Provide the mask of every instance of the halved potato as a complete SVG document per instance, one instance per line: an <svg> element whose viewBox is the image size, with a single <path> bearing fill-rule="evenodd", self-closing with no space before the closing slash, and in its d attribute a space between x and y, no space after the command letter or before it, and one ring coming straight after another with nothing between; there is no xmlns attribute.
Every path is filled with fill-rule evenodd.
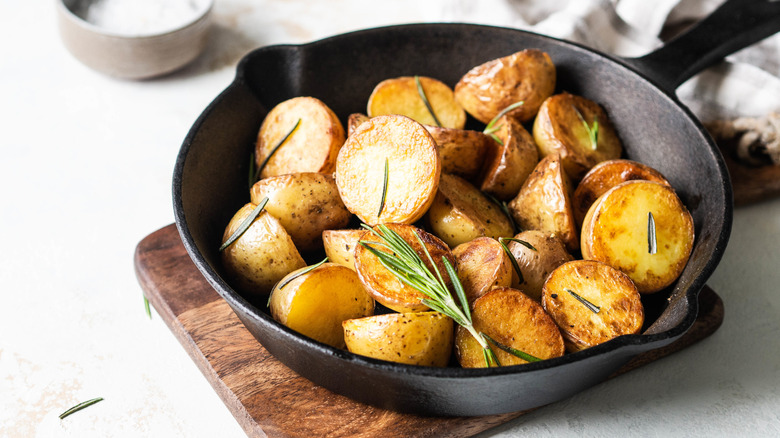
<svg viewBox="0 0 780 438"><path fill-rule="evenodd" d="M304 268L290 273L275 286L271 295L269 304L271 316L280 323L300 333L323 343L339 348L345 348L345 344L342 321L373 315L375 303L362 286L354 271L335 263L326 263L308 272L300 273Z"/></svg>
<svg viewBox="0 0 780 438"><path fill-rule="evenodd" d="M472 317L473 325L477 332L481 332L505 346L516 349L540 359L547 359L562 356L564 352L564 342L557 325L543 309L541 305L517 290L509 288L495 288L473 303ZM482 348L469 332L461 326L457 327L455 341L456 354L459 362L465 368L486 367ZM502 366L527 363L527 361L500 349L495 344L488 342Z"/></svg>
<svg viewBox="0 0 780 438"><path fill-rule="evenodd" d="M594 102L585 98L567 93L562 93L545 99L533 124L533 135L541 155L560 154L565 169L572 179L578 180L591 168L601 161L620 158L622 151L622 145L607 114L601 106ZM592 130L596 125L595 146L587 128L583 123L583 119Z"/></svg>
<svg viewBox="0 0 780 438"><path fill-rule="evenodd" d="M523 276L522 284L517 275L513 275L512 282L512 287L520 290L533 299L540 303L544 283L550 273L563 263L573 260L573 256L568 252L563 241L553 234L535 230L526 230L513 237L531 245L534 249L529 248L521 243L512 240L506 245L514 257Z"/></svg>
<svg viewBox="0 0 780 438"><path fill-rule="evenodd" d="M378 302L389 308L398 312L421 312L429 309L420 301L427 296L400 281L380 263L379 259L362 246L358 244L355 254L355 266L359 277L366 289L374 298ZM417 253L431 271L435 273L420 243L414 234L416 233L424 243L447 285L451 284L442 258L447 257L453 267L457 267L455 258L445 243L433 235L411 225L399 224L385 224L389 229L399 234ZM369 232L360 241L365 242L378 242L379 238ZM375 245L370 245L382 251L387 250Z"/></svg>
<svg viewBox="0 0 780 438"><path fill-rule="evenodd" d="M519 227L524 230L539 230L550 234L554 234L564 242L569 251L577 251L579 247L578 231L574 218L570 201L571 187L570 179L563 169L561 161L556 154L546 156L541 160L524 184L519 193L508 205L510 211Z"/></svg>
<svg viewBox="0 0 780 438"><path fill-rule="evenodd" d="M535 117L543 101L554 92L556 81L556 69L549 55L537 49L526 49L502 58L495 59L473 68L462 77L455 87L454 91L456 99L464 109L476 119L486 124L507 107L522 100L523 105L509 113L521 121L527 121Z"/></svg>
<svg viewBox="0 0 780 438"><path fill-rule="evenodd" d="M630 278L620 271L600 262L588 260L575 260L562 265L551 273L544 286L542 297L542 305L561 330L568 350L574 352L600 344L621 335L640 333L644 320L644 312L639 293Z"/></svg>
<svg viewBox="0 0 780 438"><path fill-rule="evenodd" d="M469 303L471 304L490 290L497 287L511 287L513 276L513 269L510 259L499 242L493 238L485 237L481 237L459 245L451 251L457 260L459 278L462 284Z"/></svg>
<svg viewBox="0 0 780 438"><path fill-rule="evenodd" d="M271 157L261 171L260 178L291 173L308 172L319 172L330 173L335 169L336 159L339 150L345 140L344 128L335 113L323 102L313 97L296 97L283 102L274 107L264 119L259 132L255 150L255 157L258 167L262 164L275 148L294 127L300 118L300 124L276 151Z"/></svg>
<svg viewBox="0 0 780 438"><path fill-rule="evenodd" d="M441 164L435 141L423 126L408 117L396 115L374 117L360 125L344 144L338 155L335 176L340 195L347 209L370 226L380 223L412 223L423 216L433 201L439 183ZM382 204L386 162L388 179L384 204Z"/></svg>
<svg viewBox="0 0 780 438"><path fill-rule="evenodd" d="M494 133L501 142L491 141L487 150L479 185L481 190L492 195L500 200L508 200L516 196L520 189L539 161L539 156L537 147L532 137L522 125L512 117L504 116L496 122L500 129Z"/></svg>
<svg viewBox="0 0 780 438"><path fill-rule="evenodd" d="M487 151L494 143L490 137L479 131L446 128L424 125L436 142L441 160L442 172L458 175L470 181L475 180L480 174Z"/></svg>
<svg viewBox="0 0 780 438"><path fill-rule="evenodd" d="M322 248L322 232L327 229L342 228L350 222L351 214L342 203L333 175L318 173L295 173L265 178L252 185L250 192L252 203L259 204L266 196L269 200L264 209L279 219L298 249L304 252Z"/></svg>
<svg viewBox="0 0 780 438"><path fill-rule="evenodd" d="M438 126L434 118L426 106L418 89L415 77L411 76L406 76L384 80L379 83L372 92L368 100L367 113L369 117L394 114L403 115L411 118L422 124ZM442 127L460 129L465 126L466 118L465 110L456 102L452 89L444 83L434 78L420 76L419 81L426 97L435 115Z"/></svg>
<svg viewBox="0 0 780 438"><path fill-rule="evenodd" d="M601 261L624 272L632 279L640 293L651 293L659 291L670 285L682 272L692 251L694 239L694 229L692 217L672 188L657 182L635 180L619 184L602 195L590 208L583 222L581 243L583 258ZM652 213L654 228L650 224L649 213ZM655 243L656 253L651 252L651 243ZM655 240L651 238L651 228L655 229Z"/></svg>
<svg viewBox="0 0 780 438"><path fill-rule="evenodd" d="M378 359L413 365L443 367L448 364L451 354L453 342L453 320L441 313L430 311L417 313L394 313L347 320L343 322L344 336L348 350L353 353Z"/></svg>
<svg viewBox="0 0 780 438"><path fill-rule="evenodd" d="M289 272L306 265L291 238L278 219L263 210L241 236L221 252L222 263L231 282L238 290L248 295L261 296L269 294L274 285ZM227 241L257 206L248 202L232 217L223 234L222 243Z"/></svg>
<svg viewBox="0 0 780 438"><path fill-rule="evenodd" d="M456 246L482 236L497 238L511 236L513 232L512 223L497 204L493 202L475 187L462 178L453 175L441 174L438 192L428 212L428 219L432 232L452 247Z"/></svg>
<svg viewBox="0 0 780 438"><path fill-rule="evenodd" d="M366 230L358 229L343 229L339 230L326 230L322 232L322 238L325 252L330 261L349 268L355 271L355 250L358 245L358 242L366 232Z"/></svg>
<svg viewBox="0 0 780 438"><path fill-rule="evenodd" d="M651 167L635 161L624 159L617 159L600 162L588 171L577 186L572 197L573 212L577 222L580 226L589 208L600 196L611 188L623 182L633 180L644 180L658 182L666 185L670 185L663 175Z"/></svg>

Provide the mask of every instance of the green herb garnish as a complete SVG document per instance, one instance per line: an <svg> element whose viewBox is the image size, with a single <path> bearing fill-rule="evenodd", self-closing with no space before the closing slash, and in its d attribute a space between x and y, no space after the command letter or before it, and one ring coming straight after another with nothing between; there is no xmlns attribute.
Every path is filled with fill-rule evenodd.
<svg viewBox="0 0 780 438"><path fill-rule="evenodd" d="M401 282L423 293L427 297L420 301L433 310L441 313L451 318L470 333L482 348L486 366L501 366L483 334L479 332L474 328L468 302L462 285L452 264L446 257L442 258L447 274L451 281L458 300L458 304L446 284L439 269L416 231L415 235L434 271L435 275L425 264L415 249L398 234L383 224L377 225L376 230L365 224L361 225L381 241L378 242L358 241L361 245L377 257L381 264ZM373 245L384 248L391 252L382 251L369 245Z"/></svg>
<svg viewBox="0 0 780 438"><path fill-rule="evenodd" d="M648 237L648 252L651 254L657 254L657 249L656 230L654 218L652 212L648 212L648 229L647 233Z"/></svg>
<svg viewBox="0 0 780 438"><path fill-rule="evenodd" d="M514 220L513 216L509 210L508 205L505 201L500 201L493 196L488 193L484 192L482 193L493 202L498 205L501 210L510 222L514 233L516 234L521 231L519 227Z"/></svg>
<svg viewBox="0 0 780 438"><path fill-rule="evenodd" d="M323 260L313 265L307 267L303 269L294 275L286 279L280 284L273 289L280 290L295 279L310 272L319 267L328 261L328 257L326 257ZM271 298L272 294L268 298L267 306L270 306Z"/></svg>
<svg viewBox="0 0 780 438"><path fill-rule="evenodd" d="M415 75L414 78L416 84L417 90L428 111L434 120L437 127L441 127L442 125L435 114L431 105L422 86L419 76Z"/></svg>
<svg viewBox="0 0 780 438"><path fill-rule="evenodd" d="M521 239L501 237L500 239L502 239L505 241L511 241L516 242L534 251L538 251L533 245L528 242Z"/></svg>
<svg viewBox="0 0 780 438"><path fill-rule="evenodd" d="M511 264L519 279L519 283L524 283L524 277L518 264L516 259L508 247L504 242L504 240L508 240L508 238L500 237L499 236L498 240L504 251L510 260Z"/></svg>
<svg viewBox="0 0 780 438"><path fill-rule="evenodd" d="M510 347L498 342L488 335L484 333L482 333L485 338L495 345L500 349L506 352L522 359L528 362L536 362L541 361L541 359L517 349Z"/></svg>
<svg viewBox="0 0 780 438"><path fill-rule="evenodd" d="M150 307L150 303L147 297L144 295L143 297L144 301L145 311L149 319L153 318L152 317Z"/></svg>
<svg viewBox="0 0 780 438"><path fill-rule="evenodd" d="M68 416L72 414L85 408L95 404L103 400L102 396L78 404L70 408L58 416L61 420Z"/></svg>
<svg viewBox="0 0 780 438"><path fill-rule="evenodd" d="M575 292L567 288L563 289L570 294L594 313L600 313L600 308Z"/></svg>
<svg viewBox="0 0 780 438"><path fill-rule="evenodd" d="M503 125L496 125L498 120L509 112L524 104L522 100L509 105L500 112L488 123L483 131L484 134L488 135L492 138L497 142L503 146L503 143L494 132L498 131Z"/></svg>
<svg viewBox="0 0 780 438"><path fill-rule="evenodd" d="M377 215L378 219L381 215L385 205L388 185L389 173L389 161L386 157L384 168L384 176L382 193L380 205Z"/></svg>
<svg viewBox="0 0 780 438"><path fill-rule="evenodd" d="M598 118L594 116L594 121L592 125L589 125L585 120L578 108L574 107L576 113L586 130L588 134L590 141L592 150L596 150L598 146L598 133L599 129Z"/></svg>
<svg viewBox="0 0 780 438"><path fill-rule="evenodd" d="M250 186L254 184L258 179L262 171L268 162L277 151L281 147L297 128L301 124L301 119L299 118L296 123L293 127L277 144L271 151L261 164L256 170L254 176L254 181L250 185Z"/></svg>
<svg viewBox="0 0 780 438"><path fill-rule="evenodd" d="M224 250L234 242L244 233L263 210L268 201L268 197L264 197L262 201L255 208L244 220L232 235L220 246L219 251L220 252Z"/></svg>

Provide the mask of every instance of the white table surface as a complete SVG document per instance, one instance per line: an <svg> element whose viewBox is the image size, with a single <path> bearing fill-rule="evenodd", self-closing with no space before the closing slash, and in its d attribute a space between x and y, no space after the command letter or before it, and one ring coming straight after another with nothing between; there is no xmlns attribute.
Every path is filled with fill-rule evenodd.
<svg viewBox="0 0 780 438"><path fill-rule="evenodd" d="M0 161L0 276L4 298L0 310L0 437L43 437L237 437L245 434L157 314L148 320L132 263L135 246L145 235L172 222L171 175L179 145L198 114L231 81L238 58L252 48L268 44L305 42L348 30L403 22L438 21L441 12L416 1L374 3L371 15L361 2L218 0L215 11L216 25L207 52L189 68L164 78L139 83L110 79L81 66L64 48L57 33L53 0L4 0L0 2L0 143L3 152ZM722 327L710 338L686 350L520 418L483 436L511 437L670 436L780 436L780 200L736 210L730 246L709 283L725 301L726 316ZM106 400L61 421L56 416L77 402L100 396Z"/></svg>

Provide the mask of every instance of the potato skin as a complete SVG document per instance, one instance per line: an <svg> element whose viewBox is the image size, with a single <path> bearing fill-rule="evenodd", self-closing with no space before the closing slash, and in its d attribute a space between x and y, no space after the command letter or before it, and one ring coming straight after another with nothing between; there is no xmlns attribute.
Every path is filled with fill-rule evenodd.
<svg viewBox="0 0 780 438"><path fill-rule="evenodd" d="M596 165L588 171L577 186L572 197L572 203L575 219L580 226L589 208L600 196L611 188L625 181L638 180L644 180L656 182L671 186L660 172L644 164L635 161L624 159L617 159L604 161Z"/></svg>
<svg viewBox="0 0 780 438"><path fill-rule="evenodd" d="M600 344L621 335L640 333L644 320L644 311L638 291L629 277L620 271L600 262L589 260L575 260L562 265L552 272L545 283L542 298L542 306L559 326L565 340L568 351L574 352ZM598 308L598 313L591 310L568 291L574 292Z"/></svg>
<svg viewBox="0 0 780 438"><path fill-rule="evenodd" d="M376 85L369 98L367 106L367 113L369 117L384 115L397 114L409 117L422 124L436 126L436 122L423 101L418 90L414 76L405 76L385 80ZM441 81L428 77L420 76L419 81L430 104L442 127L458 129L463 129L466 121L466 113L456 101L452 89Z"/></svg>
<svg viewBox="0 0 780 438"><path fill-rule="evenodd" d="M638 180L620 183L602 195L591 207L583 222L582 233L582 258L601 261L624 272L632 279L640 293L645 294L657 292L672 284L683 271L692 250L695 237L692 217L672 188L660 183ZM648 248L648 211L653 213L656 231L657 253L650 254Z"/></svg>
<svg viewBox="0 0 780 438"><path fill-rule="evenodd" d="M509 219L497 205L489 199L475 187L462 178L452 175L442 174L440 180L438 191L427 215L428 222L433 233L441 238L450 248L483 236L496 238L512 236L513 232L512 224Z"/></svg>
<svg viewBox="0 0 780 438"><path fill-rule="evenodd" d="M522 125L512 117L504 116L496 123L501 127L495 134L501 142L491 141L486 153L482 172L479 179L479 185L481 190L492 195L500 200L508 200L516 196L520 189L539 161L539 156L537 147L532 137Z"/></svg>
<svg viewBox="0 0 780 438"><path fill-rule="evenodd" d="M523 105L507 114L524 122L535 117L543 101L554 92L556 81L556 69L549 55L537 49L526 49L504 57L489 61L473 68L462 77L455 87L454 91L456 99L464 109L476 119L486 124L507 107L522 100Z"/></svg>
<svg viewBox="0 0 780 438"><path fill-rule="evenodd" d="M497 240L487 237L480 237L459 245L452 250L453 255L457 258L458 273L468 301L471 304L490 290L497 287L511 287L513 276L513 269L509 257Z"/></svg>
<svg viewBox="0 0 780 438"><path fill-rule="evenodd" d="M543 309L541 305L517 290L509 288L495 288L475 301L472 312L472 321L477 332L483 332L501 344L514 348L541 359L548 359L564 355L564 342L558 327L552 319ZM465 368L485 367L482 349L470 333L462 327L458 326L455 339L456 355L460 364ZM504 351L489 343L502 366L528 363L524 360Z"/></svg>
<svg viewBox="0 0 780 438"><path fill-rule="evenodd" d="M579 180L591 168L600 162L620 158L622 151L622 145L607 114L601 106L594 102L585 98L567 93L562 93L545 99L533 124L533 135L541 155L559 154L567 173L574 180ZM593 150L587 130L583 125L577 110L590 127L594 124L594 119L598 121L597 149Z"/></svg>
<svg viewBox="0 0 780 438"><path fill-rule="evenodd" d="M480 174L488 149L493 147L494 141L482 132L470 130L443 128L427 125L423 125L435 140L441 160L442 172L445 173L458 175L471 182L475 181Z"/></svg>
<svg viewBox="0 0 780 438"><path fill-rule="evenodd" d="M363 123L371 119L367 115L360 113L353 113L348 116L347 125L347 136L349 136Z"/></svg>
<svg viewBox="0 0 780 438"><path fill-rule="evenodd" d="M295 126L297 121L301 120L300 125L268 161L260 173L260 178L291 173L306 172L317 172L330 173L334 171L338 152L345 140L344 128L335 113L323 102L313 97L295 97L279 104L270 111L261 124L255 150L255 159L259 167L284 137Z"/></svg>
<svg viewBox="0 0 780 438"><path fill-rule="evenodd" d="M251 201L258 205L264 197L269 197L265 209L279 220L289 234L300 251L306 252L322 248L322 232L328 229L345 227L349 222L351 215L342 202L333 175L318 173L296 173L265 178L254 184L250 191Z"/></svg>
<svg viewBox="0 0 780 438"><path fill-rule="evenodd" d="M252 296L267 296L275 284L290 271L306 266L291 238L279 221L268 212L262 211L247 230L234 242L221 252L222 263L233 285L242 293ZM226 241L257 206L248 202L232 217L223 234L222 243Z"/></svg>
<svg viewBox="0 0 780 438"><path fill-rule="evenodd" d="M292 271L273 289L269 303L270 313L276 321L302 334L329 345L342 349L346 347L342 325L345 320L373 315L374 309L374 301L363 288L355 272L335 263L326 263L309 272L295 277L301 270ZM279 285L289 278L293 279L279 289Z"/></svg>
<svg viewBox="0 0 780 438"><path fill-rule="evenodd" d="M571 188L571 182L564 170L560 158L556 154L546 156L541 160L524 184L517 196L507 205L519 227L525 230L534 229L557 235L566 245L568 251L573 252L579 250L579 235L573 215L570 198Z"/></svg>
<svg viewBox="0 0 780 438"><path fill-rule="evenodd" d="M348 350L353 353L378 359L413 365L443 367L448 364L452 352L454 327L452 319L440 313L431 311L416 313L396 313L379 315L343 321L344 336Z"/></svg>
<svg viewBox="0 0 780 438"><path fill-rule="evenodd" d="M567 250L564 243L555 235L536 230L526 230L514 236L514 238L527 242L537 250L533 250L518 242L510 241L507 246L517 262L524 280L521 284L517 275L513 275L512 282L512 287L520 290L536 301L540 302L544 283L551 272L563 263L573 260L574 258Z"/></svg>
<svg viewBox="0 0 780 438"><path fill-rule="evenodd" d="M358 229L344 229L340 230L326 230L322 232L322 237L325 253L330 261L349 268L355 271L355 250L358 245L358 241L365 236L366 230Z"/></svg>
<svg viewBox="0 0 780 438"><path fill-rule="evenodd" d="M355 252L355 265L359 278L370 295L378 302L391 309L401 313L410 312L421 312L429 309L421 301L426 295L402 283L389 271L381 265L378 258L372 254L362 245L358 245ZM453 267L457 266L455 258L445 243L435 236L411 225L399 224L385 224L389 229L399 234L417 253L429 269L433 270L422 247L414 235L415 231L424 243L427 249L449 288L450 283L443 260L446 256ZM379 240L375 235L368 233L360 240L368 242Z"/></svg>

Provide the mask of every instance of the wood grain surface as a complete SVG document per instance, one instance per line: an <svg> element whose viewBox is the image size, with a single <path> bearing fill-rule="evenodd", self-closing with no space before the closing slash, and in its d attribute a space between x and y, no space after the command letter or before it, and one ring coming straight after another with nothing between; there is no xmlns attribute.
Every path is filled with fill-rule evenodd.
<svg viewBox="0 0 780 438"><path fill-rule="evenodd" d="M387 436L387 431L392 430L394 436L417 437L461 437L470 436L497 426L519 416L525 412L479 417L425 417L397 413L358 403L316 385L292 371L272 357L244 327L226 303L205 280L192 262L182 244L175 226L169 225L149 235L137 245L134 261L137 277L147 297L248 435L252 437L340 437L344 436L371 437ZM662 349L652 351L639 356L618 371L613 377L683 349L712 334L723 321L723 303L711 289L705 287L700 295L700 313L692 329L676 342Z"/></svg>

